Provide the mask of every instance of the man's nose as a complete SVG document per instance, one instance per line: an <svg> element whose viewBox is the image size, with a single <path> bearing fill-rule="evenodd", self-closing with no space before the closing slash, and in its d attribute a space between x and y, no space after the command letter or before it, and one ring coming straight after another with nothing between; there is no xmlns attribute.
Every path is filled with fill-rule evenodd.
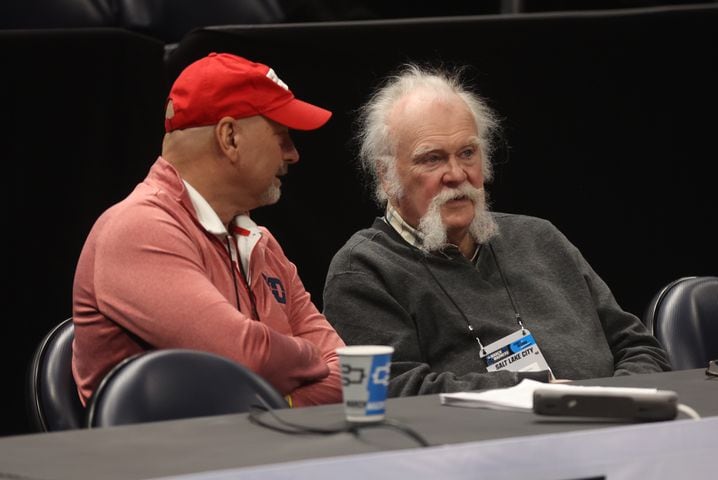
<svg viewBox="0 0 718 480"><path fill-rule="evenodd" d="M448 160L446 165L446 169L441 179L447 184L460 184L467 180L468 176L463 166L454 155L451 155Z"/></svg>
<svg viewBox="0 0 718 480"><path fill-rule="evenodd" d="M298 162L300 157L298 152L296 148L292 145L291 148L285 149L284 156L284 161L289 164L293 164Z"/></svg>

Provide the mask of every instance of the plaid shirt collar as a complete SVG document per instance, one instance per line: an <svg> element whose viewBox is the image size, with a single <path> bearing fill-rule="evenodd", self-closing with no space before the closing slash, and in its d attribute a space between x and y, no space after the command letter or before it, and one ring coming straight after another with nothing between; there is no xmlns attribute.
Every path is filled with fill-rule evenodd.
<svg viewBox="0 0 718 480"><path fill-rule="evenodd" d="M407 223L404 220L396 209L388 201L386 211L384 218L384 221L388 224L393 227L396 232L409 244L417 248L422 249L423 245L423 235Z"/></svg>

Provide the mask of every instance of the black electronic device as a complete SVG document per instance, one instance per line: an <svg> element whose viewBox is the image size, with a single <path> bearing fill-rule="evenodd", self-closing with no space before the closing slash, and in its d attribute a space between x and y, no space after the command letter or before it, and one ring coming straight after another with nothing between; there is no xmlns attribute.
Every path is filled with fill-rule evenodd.
<svg viewBox="0 0 718 480"><path fill-rule="evenodd" d="M651 421L672 420L677 416L678 408L678 400L676 392L665 390L609 388L601 389L590 388L582 389L568 388L564 390L551 388L539 388L534 391L533 404L534 412L541 415L581 417L596 417L610 419L623 419L637 421Z"/></svg>

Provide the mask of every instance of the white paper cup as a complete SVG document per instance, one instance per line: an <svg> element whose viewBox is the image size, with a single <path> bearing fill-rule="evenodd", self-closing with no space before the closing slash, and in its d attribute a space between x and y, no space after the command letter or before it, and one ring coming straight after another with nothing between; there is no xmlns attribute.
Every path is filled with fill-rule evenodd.
<svg viewBox="0 0 718 480"><path fill-rule="evenodd" d="M391 358L394 348L390 346L374 345L360 345L358 346L348 346L336 349L340 359L342 375L343 395L346 419L351 422L372 422L382 420L385 415L385 405L390 375Z"/></svg>

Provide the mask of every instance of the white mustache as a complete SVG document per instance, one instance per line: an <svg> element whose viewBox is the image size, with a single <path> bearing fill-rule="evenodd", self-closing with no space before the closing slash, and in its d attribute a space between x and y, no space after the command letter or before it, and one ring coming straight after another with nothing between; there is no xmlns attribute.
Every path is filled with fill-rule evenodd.
<svg viewBox="0 0 718 480"><path fill-rule="evenodd" d="M431 202L432 205L441 206L449 201L461 198L467 198L476 204L483 196L484 192L484 188L477 188L466 182L456 188L445 188L434 197Z"/></svg>

